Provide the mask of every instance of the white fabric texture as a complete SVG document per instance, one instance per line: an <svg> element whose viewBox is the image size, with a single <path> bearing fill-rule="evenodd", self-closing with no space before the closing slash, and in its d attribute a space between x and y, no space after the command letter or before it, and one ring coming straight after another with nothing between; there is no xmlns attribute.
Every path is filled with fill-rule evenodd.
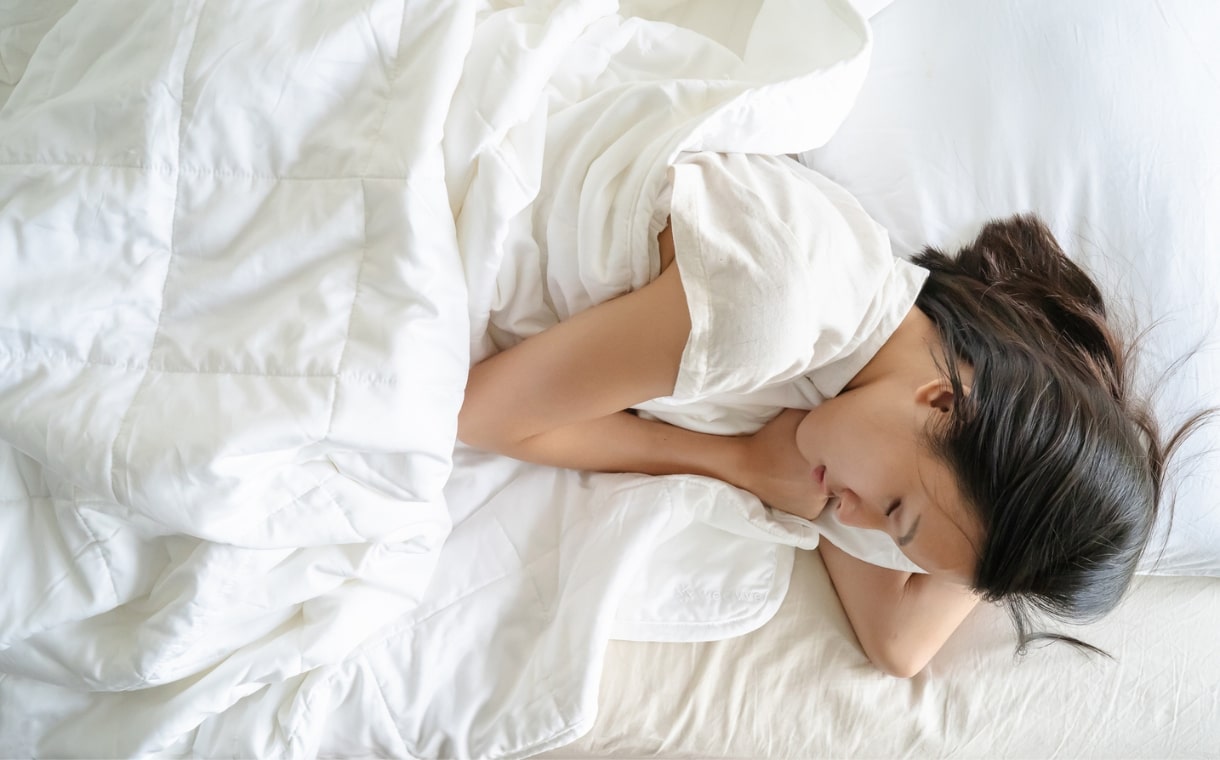
<svg viewBox="0 0 1220 760"><path fill-rule="evenodd" d="M672 168L671 214L676 263L680 270L692 324L672 399L679 402L728 393L742 394L807 377L822 400L834 396L867 363L912 308L927 272L892 256L887 235L844 190L787 157L701 154L683 159Z"/></svg>
<svg viewBox="0 0 1220 760"><path fill-rule="evenodd" d="M589 735L546 756L565 759L664 757L735 758L898 758L1106 760L1213 758L1220 743L1217 702L1220 697L1220 650L1214 633L1220 626L1220 579L1208 577L1138 577L1123 604L1103 621L1083 628L1052 627L1110 651L1116 660L1086 657L1068 645L1035 646L1022 659L1014 658L1011 625L1002 609L977 607L922 673L911 679L895 679L878 672L861 650L817 552L797 552L791 587L777 615L759 630L734 639L696 644L612 642L607 652L598 720Z"/></svg>
<svg viewBox="0 0 1220 760"><path fill-rule="evenodd" d="M659 200L669 166L684 152L794 153L825 142L850 108L866 69L872 41L866 23L846 2L668 3L661 6L596 0L513 2L368 0L351 4L102 1L0 7L0 531L7 578L0 605L0 755L450 756L517 757L570 741L592 725L603 652L611 635L707 640L754 630L775 612L787 588L794 546L816 546L818 527L768 512L750 495L706 478L592 475L535 467L454 446L455 421L468 363L650 279ZM754 416L778 410L775 396L742 402ZM729 410L726 423L745 430L756 418Z"/></svg>

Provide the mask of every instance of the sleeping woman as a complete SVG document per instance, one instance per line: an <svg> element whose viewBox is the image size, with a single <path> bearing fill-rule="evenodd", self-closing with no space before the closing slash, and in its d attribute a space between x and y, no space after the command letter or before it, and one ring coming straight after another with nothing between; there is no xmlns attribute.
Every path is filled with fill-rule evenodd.
<svg viewBox="0 0 1220 760"><path fill-rule="evenodd" d="M712 476L749 491L770 506L811 520L828 509L844 524L884 532L924 573L901 572L864 563L822 539L818 550L866 655L883 671L906 678L920 671L980 600L1006 604L1025 647L1035 610L1073 621L1090 621L1114 607L1128 586L1157 516L1167 450L1147 409L1129 395L1124 349L1109 326L1101 294L1087 275L1067 259L1046 227L1028 215L991 223L954 257L928 247L909 262L892 256L886 234L842 188L789 158L695 153L670 168L667 202L657 217L652 280L645 286L588 309L473 367L458 425L461 441L522 460L583 470ZM726 399L764 397L779 388L810 410L786 409L750 435L730 436L684 429L645 413Z"/></svg>

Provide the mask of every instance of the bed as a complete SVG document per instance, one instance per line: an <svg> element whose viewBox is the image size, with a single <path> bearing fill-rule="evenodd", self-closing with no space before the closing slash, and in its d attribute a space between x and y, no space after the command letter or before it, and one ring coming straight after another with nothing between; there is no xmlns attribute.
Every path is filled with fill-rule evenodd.
<svg viewBox="0 0 1220 760"><path fill-rule="evenodd" d="M852 191L890 231L896 252L965 239L986 218L1034 208L1150 332L1146 373L1169 420L1220 402L1215 285L1220 285L1217 11L1210 3L1112 4L893 2L484 2L247 3L195 0L172 4L64 1L0 6L0 539L7 575L0 605L0 756L624 756L1214 756L1219 749L1220 525L1214 431L1191 438L1182 461L1175 521L1164 523L1134 591L1115 615L1076 634L1115 653L1116 664L1050 646L1013 663L1011 634L996 610L979 609L923 674L901 682L871 670L848 629L814 549L823 534L871 562L900 562L869 536L770 512L749 495L705 478L574 473L526 465L454 445L455 420L469 363L651 277L666 166L684 150L794 154ZM789 399L744 399L726 419L744 431Z"/></svg>

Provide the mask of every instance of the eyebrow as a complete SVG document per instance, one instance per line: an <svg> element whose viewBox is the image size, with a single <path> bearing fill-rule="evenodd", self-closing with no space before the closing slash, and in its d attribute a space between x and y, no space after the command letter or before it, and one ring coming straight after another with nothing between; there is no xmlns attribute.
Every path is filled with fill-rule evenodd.
<svg viewBox="0 0 1220 760"><path fill-rule="evenodd" d="M906 534L897 539L897 543L900 547L905 546L913 540L921 518L920 514L915 520Z"/></svg>

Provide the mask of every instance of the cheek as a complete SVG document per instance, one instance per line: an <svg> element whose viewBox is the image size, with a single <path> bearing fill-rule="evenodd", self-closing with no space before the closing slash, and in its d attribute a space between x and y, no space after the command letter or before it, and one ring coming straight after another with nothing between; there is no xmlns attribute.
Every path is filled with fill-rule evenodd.
<svg viewBox="0 0 1220 760"><path fill-rule="evenodd" d="M869 454L868 441L863 440L858 427L845 412L850 411L832 399L813 409L803 419L797 429L796 442L798 450L807 461L814 464L823 464L830 468L840 481L847 477L849 469L855 469L861 459Z"/></svg>
<svg viewBox="0 0 1220 760"><path fill-rule="evenodd" d="M838 448L838 442L841 437L836 421L835 408L832 401L825 402L809 411L802 419L796 430L796 446L807 459L811 456L824 457L830 448Z"/></svg>
<svg viewBox="0 0 1220 760"><path fill-rule="evenodd" d="M795 442L798 450L807 460L812 455L816 438L816 420L812 411L802 419L797 428L795 438Z"/></svg>
<svg viewBox="0 0 1220 760"><path fill-rule="evenodd" d="M828 430L834 427L839 415L839 409L841 405L840 399L832 398L809 410L798 427L798 436L807 437L814 440L825 435Z"/></svg>

